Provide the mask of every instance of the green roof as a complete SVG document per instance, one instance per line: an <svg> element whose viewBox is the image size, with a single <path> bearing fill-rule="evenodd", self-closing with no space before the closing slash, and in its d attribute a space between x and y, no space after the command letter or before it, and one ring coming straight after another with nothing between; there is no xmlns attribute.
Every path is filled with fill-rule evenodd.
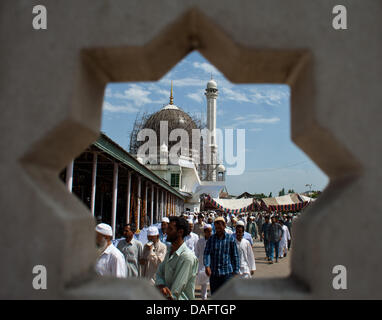
<svg viewBox="0 0 382 320"><path fill-rule="evenodd" d="M165 189L184 201L186 199L178 191L173 188L165 181L138 161L134 157L115 142L104 134L102 132L101 135L96 142L93 143L93 145L114 158L140 174L149 180Z"/></svg>

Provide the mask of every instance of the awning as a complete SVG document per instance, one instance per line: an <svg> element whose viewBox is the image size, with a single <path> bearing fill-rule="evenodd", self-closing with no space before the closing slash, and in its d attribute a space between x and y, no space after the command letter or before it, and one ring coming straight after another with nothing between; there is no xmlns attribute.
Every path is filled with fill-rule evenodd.
<svg viewBox="0 0 382 320"><path fill-rule="evenodd" d="M252 198L242 199L225 199L213 198L209 196L207 196L205 200L209 202L212 206L221 211L232 214L232 213L235 214L244 212L255 211L260 209L260 205L256 200Z"/></svg>
<svg viewBox="0 0 382 320"><path fill-rule="evenodd" d="M294 194L290 194L282 196L269 198L263 198L261 201L262 208L267 211L285 212L296 211L300 210L307 206L310 202L305 199L300 195L296 193Z"/></svg>

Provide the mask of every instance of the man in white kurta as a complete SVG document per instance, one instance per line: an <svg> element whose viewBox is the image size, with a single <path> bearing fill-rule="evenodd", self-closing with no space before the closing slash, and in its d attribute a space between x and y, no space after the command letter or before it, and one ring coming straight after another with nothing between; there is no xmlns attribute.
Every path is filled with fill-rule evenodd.
<svg viewBox="0 0 382 320"><path fill-rule="evenodd" d="M238 221L236 225L236 242L239 254L240 260L240 265L239 274L240 278L244 278L245 279L249 278L253 275L256 268L255 260L253 252L252 247L249 241L243 238L244 234L244 221Z"/></svg>
<svg viewBox="0 0 382 320"><path fill-rule="evenodd" d="M290 240L291 239L289 230L287 226L281 221L278 222L282 225L283 232L282 237L279 243L279 257L281 258L287 255L288 247L288 240Z"/></svg>
<svg viewBox="0 0 382 320"><path fill-rule="evenodd" d="M199 263L198 272L196 280L196 284L200 285L201 287L201 296L202 300L206 300L207 298L207 289L209 282L209 278L206 274L205 271L204 260L204 251L207 241L210 237L212 234L212 226L209 224L205 224L204 227L204 237L200 238L197 243L195 247L195 254L198 259Z"/></svg>
<svg viewBox="0 0 382 320"><path fill-rule="evenodd" d="M199 236L193 232L193 226L194 226L192 218L187 220L189 225L190 234L188 235L184 238L184 242L185 242L187 247L193 252L195 253L195 247L199 239Z"/></svg>
<svg viewBox="0 0 382 320"><path fill-rule="evenodd" d="M123 254L113 245L111 241L112 237L112 227L106 224L102 223L96 226L96 243L100 253L100 255L96 262L95 269L96 273L102 276L109 276L121 278L125 278L127 273L125 261Z"/></svg>
<svg viewBox="0 0 382 320"><path fill-rule="evenodd" d="M159 264L164 260L167 250L167 246L159 240L159 232L158 228L154 226L150 226L148 229L147 236L148 241L145 245L143 249L143 256L140 262L142 266L142 276L148 279L155 285L155 277Z"/></svg>

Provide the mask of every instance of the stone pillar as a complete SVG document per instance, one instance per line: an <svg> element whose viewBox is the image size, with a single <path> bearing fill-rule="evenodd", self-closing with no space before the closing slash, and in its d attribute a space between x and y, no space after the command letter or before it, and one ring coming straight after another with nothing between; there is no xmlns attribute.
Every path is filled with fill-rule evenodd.
<svg viewBox="0 0 382 320"><path fill-rule="evenodd" d="M163 219L164 213L164 192L165 191L161 190L161 201L160 210L161 220Z"/></svg>
<svg viewBox="0 0 382 320"><path fill-rule="evenodd" d="M126 223L129 224L130 222L130 215L131 197L131 176L132 172L130 170L128 173L128 177L127 194L127 200L126 217Z"/></svg>
<svg viewBox="0 0 382 320"><path fill-rule="evenodd" d="M138 216L137 223L137 227L140 231L140 225L141 207L141 176L139 176L138 179L138 186L137 203L137 208Z"/></svg>
<svg viewBox="0 0 382 320"><path fill-rule="evenodd" d="M144 228L147 220L148 212L147 208L148 210L148 181L145 181L145 190L144 207L144 221L143 226Z"/></svg>
<svg viewBox="0 0 382 320"><path fill-rule="evenodd" d="M92 183L91 202L91 211L94 217L95 211L95 204L96 186L97 168L97 154L95 151L93 154L93 160L92 179Z"/></svg>
<svg viewBox="0 0 382 320"><path fill-rule="evenodd" d="M112 205L112 219L111 224L113 232L113 239L115 239L116 227L116 217L117 205L118 185L118 163L114 162L113 177L113 186Z"/></svg>
<svg viewBox="0 0 382 320"><path fill-rule="evenodd" d="M157 192L156 203L156 211L157 223L159 219L160 221L159 206L159 201L160 203L159 196L159 187L157 187L157 191L156 194Z"/></svg>
<svg viewBox="0 0 382 320"><path fill-rule="evenodd" d="M154 224L153 223L154 213L154 186L155 185L151 184L151 212L150 225Z"/></svg>
<svg viewBox="0 0 382 320"><path fill-rule="evenodd" d="M67 167L66 170L66 185L69 192L72 192L73 178L73 173L74 161L73 159Z"/></svg>

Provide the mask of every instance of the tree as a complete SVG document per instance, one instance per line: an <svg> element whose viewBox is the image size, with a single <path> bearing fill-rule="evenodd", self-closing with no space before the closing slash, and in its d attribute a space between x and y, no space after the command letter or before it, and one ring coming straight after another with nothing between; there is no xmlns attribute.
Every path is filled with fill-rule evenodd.
<svg viewBox="0 0 382 320"><path fill-rule="evenodd" d="M272 193L271 191L268 197L271 198L272 197Z"/></svg>
<svg viewBox="0 0 382 320"><path fill-rule="evenodd" d="M292 194L296 192L292 189L289 189L288 192L288 194Z"/></svg>
<svg viewBox="0 0 382 320"><path fill-rule="evenodd" d="M285 190L284 187L281 191L280 190L278 195L280 196L284 196L285 194Z"/></svg>

